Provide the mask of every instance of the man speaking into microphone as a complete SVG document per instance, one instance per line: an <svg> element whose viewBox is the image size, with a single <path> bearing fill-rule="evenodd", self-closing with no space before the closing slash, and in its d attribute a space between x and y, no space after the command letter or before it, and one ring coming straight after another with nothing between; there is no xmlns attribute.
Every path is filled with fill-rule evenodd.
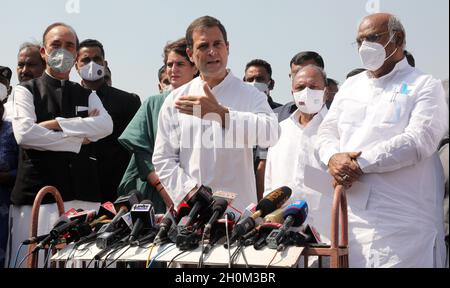
<svg viewBox="0 0 450 288"><path fill-rule="evenodd" d="M278 122L267 101L267 96L236 77L227 68L229 49L226 30L219 20L208 16L204 16L195 20L188 28L186 34L188 55L200 72L200 76L171 93L167 98L161 110L158 130L153 157L153 161L157 173L176 205L191 191L203 185L210 187L214 191L225 191L238 193L233 205L242 212L248 204L257 202L253 165L252 150L253 146L269 147L275 144L278 139Z"/></svg>

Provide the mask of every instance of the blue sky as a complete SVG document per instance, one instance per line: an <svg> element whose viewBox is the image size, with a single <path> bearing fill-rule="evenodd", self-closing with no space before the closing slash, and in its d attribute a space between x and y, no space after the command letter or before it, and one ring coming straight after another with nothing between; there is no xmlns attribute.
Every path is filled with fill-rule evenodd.
<svg viewBox="0 0 450 288"><path fill-rule="evenodd" d="M246 63L255 58L265 59L272 64L276 86L272 93L276 101L285 103L291 100L289 76L289 60L298 52L306 50L318 51L324 58L328 75L342 83L350 70L361 65L356 49L351 44L354 40L359 20L375 10L396 14L402 21L407 32L407 48L415 57L418 68L441 79L448 79L449 69L449 0L316 0L312 1L294 0L265 1L247 0L210 1L202 0L129 0L125 1L111 0L23 0L7 1L3 0L2 5L0 55L0 65L8 66L15 71L17 51L21 43L27 41L41 41L42 33L49 24L58 21L65 22L75 28L81 40L88 38L99 39L104 45L113 75L113 86L139 95L143 98L157 93L157 70L162 64L162 48L168 42L184 36L186 28L192 20L205 14L219 18L228 30L230 49L229 66L235 75L241 77ZM17 84L17 76L14 72L12 83ZM72 72L74 81L79 81L77 74Z"/></svg>

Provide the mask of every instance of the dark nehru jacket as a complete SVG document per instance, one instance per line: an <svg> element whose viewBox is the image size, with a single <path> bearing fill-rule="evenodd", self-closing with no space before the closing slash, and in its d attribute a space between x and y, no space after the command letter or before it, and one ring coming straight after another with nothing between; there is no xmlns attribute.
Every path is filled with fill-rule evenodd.
<svg viewBox="0 0 450 288"><path fill-rule="evenodd" d="M55 186L60 192L64 201L79 200L93 202L101 202L101 196L98 179L96 154L94 144L82 145L80 153L66 152L42 151L20 148L19 157L19 166L15 186L12 192L11 198L13 205L32 205L38 191L46 185ZM37 118L36 123L55 119L57 117L70 118L77 117L88 118L88 111L78 111L77 107L89 107L89 97L92 92L73 82L56 80L44 73L42 77L19 84L30 91L34 98L35 113ZM54 203L54 198L48 195L43 199L43 204Z"/></svg>
<svg viewBox="0 0 450 288"><path fill-rule="evenodd" d="M94 144L97 152L100 181L100 188L102 196L102 202L111 201L115 201L118 196L117 189L129 163L131 156L129 152L118 142L118 137L121 135L140 107L141 103L140 98L136 95L108 86L105 82L96 92L112 119L114 124L113 133L107 137L100 140Z"/></svg>

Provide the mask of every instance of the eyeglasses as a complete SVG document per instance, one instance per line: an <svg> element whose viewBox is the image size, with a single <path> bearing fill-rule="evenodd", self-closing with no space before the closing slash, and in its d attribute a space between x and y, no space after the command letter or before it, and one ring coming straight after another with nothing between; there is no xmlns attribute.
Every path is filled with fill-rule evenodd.
<svg viewBox="0 0 450 288"><path fill-rule="evenodd" d="M386 34L390 32L391 31L387 31L385 32L370 34L364 37L358 38L357 38L355 42L354 42L351 44L355 47L360 47L364 41L371 42L376 42L380 40L381 36Z"/></svg>

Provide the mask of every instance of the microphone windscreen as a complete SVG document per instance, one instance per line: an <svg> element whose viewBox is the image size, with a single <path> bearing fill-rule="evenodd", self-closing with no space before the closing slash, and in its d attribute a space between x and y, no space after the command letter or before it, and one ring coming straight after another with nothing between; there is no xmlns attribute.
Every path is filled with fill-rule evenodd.
<svg viewBox="0 0 450 288"><path fill-rule="evenodd" d="M261 216L263 217L280 208L281 208L284 203L288 200L292 193L292 190L288 187L282 187L277 189L270 193L259 202L256 208L257 211L262 211L262 215Z"/></svg>
<svg viewBox="0 0 450 288"><path fill-rule="evenodd" d="M272 212L264 217L264 222L267 223L277 223L281 224L285 221L284 220L283 216L284 210L280 208Z"/></svg>
<svg viewBox="0 0 450 288"><path fill-rule="evenodd" d="M140 203L140 199L139 192L136 190L132 190L129 194L122 196L118 197L114 203L114 207L116 211L119 211L121 207L127 207L129 211L131 209L133 205Z"/></svg>
<svg viewBox="0 0 450 288"><path fill-rule="evenodd" d="M217 211L220 213L218 214L223 214L226 209L227 209L228 205L228 201L225 199L221 198L214 200L213 208L213 212Z"/></svg>
<svg viewBox="0 0 450 288"><path fill-rule="evenodd" d="M82 223L77 227L76 232L79 235L76 235L78 239L82 237L84 237L90 235L92 233L92 229L90 225L87 223Z"/></svg>
<svg viewBox="0 0 450 288"><path fill-rule="evenodd" d="M177 208L177 214L176 221L177 223L184 217L188 215L191 209L189 205L183 200L179 205Z"/></svg>
<svg viewBox="0 0 450 288"><path fill-rule="evenodd" d="M283 213L283 217L285 220L288 216L292 216L294 220L293 227L298 227L302 225L305 221L307 217L308 213L308 206L306 202L302 200L299 200L286 207Z"/></svg>
<svg viewBox="0 0 450 288"><path fill-rule="evenodd" d="M109 220L110 219L113 219L117 212L114 207L114 204L111 202L106 202L101 205L98 212L97 217L107 216Z"/></svg>

